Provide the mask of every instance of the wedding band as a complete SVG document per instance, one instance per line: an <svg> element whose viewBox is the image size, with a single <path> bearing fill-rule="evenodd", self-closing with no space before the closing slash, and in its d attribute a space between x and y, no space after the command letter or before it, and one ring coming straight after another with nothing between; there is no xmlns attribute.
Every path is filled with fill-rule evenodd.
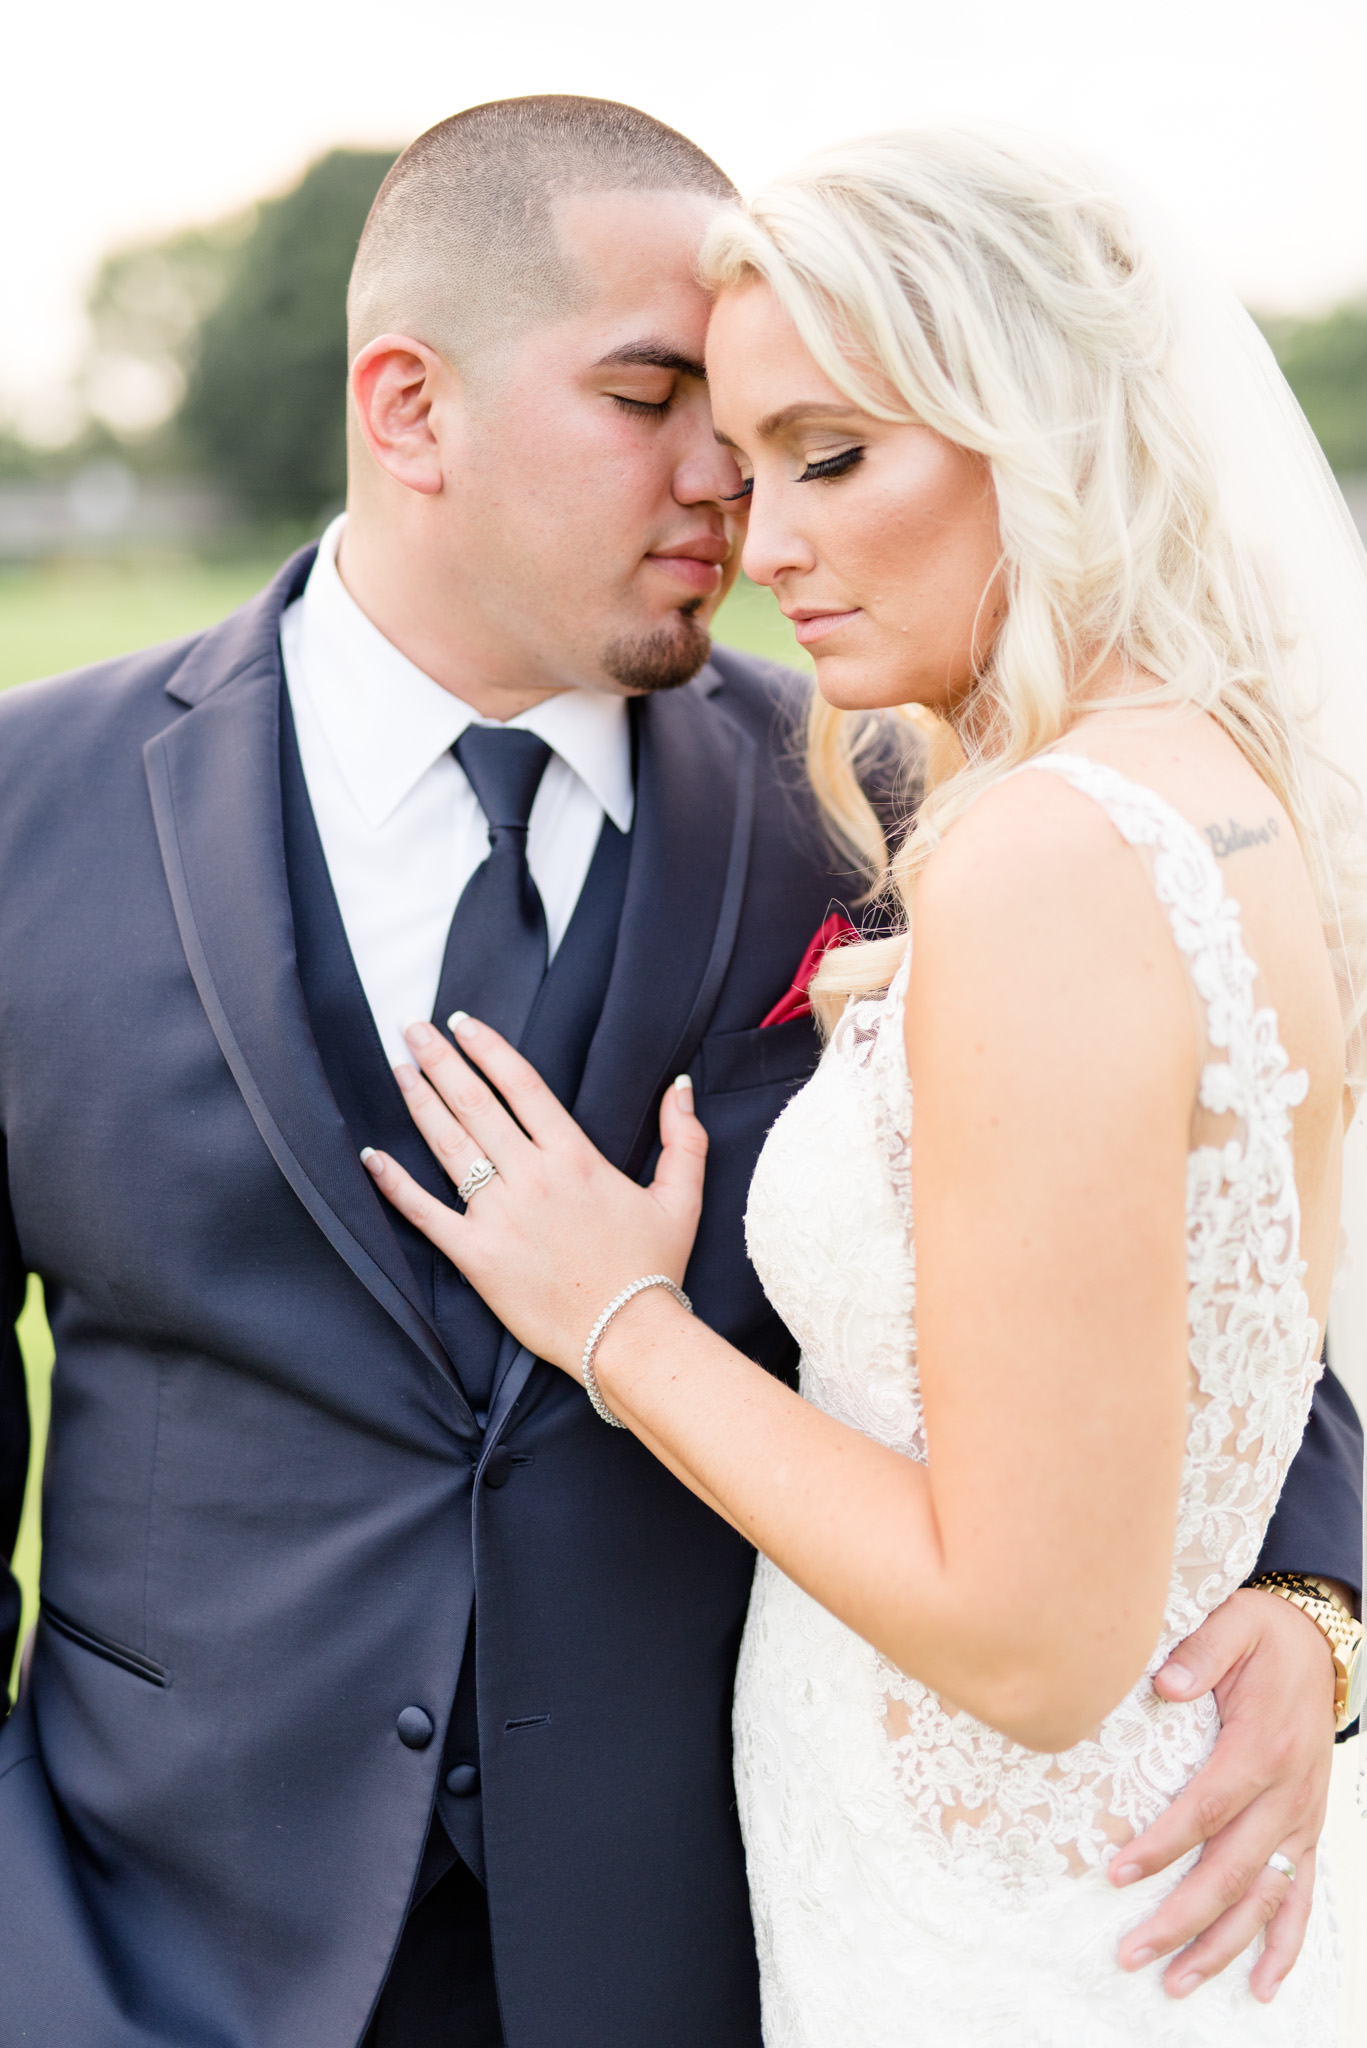
<svg viewBox="0 0 1367 2048"><path fill-rule="evenodd" d="M1287 1878L1293 1884L1296 1876L1296 1863L1279 1850L1268 1858L1266 1867L1274 1869Z"/></svg>
<svg viewBox="0 0 1367 2048"><path fill-rule="evenodd" d="M472 1196L497 1175L498 1169L488 1158L482 1157L474 1162L466 1175L457 1187L458 1198L467 1205Z"/></svg>

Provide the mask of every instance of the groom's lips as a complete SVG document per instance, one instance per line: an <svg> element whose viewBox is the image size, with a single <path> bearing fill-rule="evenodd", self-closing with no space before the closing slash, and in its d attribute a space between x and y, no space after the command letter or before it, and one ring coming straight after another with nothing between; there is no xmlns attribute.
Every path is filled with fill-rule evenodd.
<svg viewBox="0 0 1367 2048"><path fill-rule="evenodd" d="M691 592L700 595L713 595L721 586L723 566L731 552L727 541L720 536L704 535L650 552L646 558Z"/></svg>

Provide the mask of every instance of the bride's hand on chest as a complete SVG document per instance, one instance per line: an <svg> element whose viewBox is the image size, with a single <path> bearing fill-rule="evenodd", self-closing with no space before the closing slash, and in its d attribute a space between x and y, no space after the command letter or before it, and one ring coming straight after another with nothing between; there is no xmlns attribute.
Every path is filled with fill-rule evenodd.
<svg viewBox="0 0 1367 2048"><path fill-rule="evenodd" d="M662 1151L652 1184L644 1188L614 1168L598 1151L526 1060L493 1030L468 1017L451 1020L459 1051L429 1024L410 1025L405 1033L415 1064L395 1069L411 1115L456 1190L484 1160L495 1170L469 1193L464 1213L432 1198L389 1157L370 1150L363 1156L382 1193L455 1264L522 1344L577 1377L584 1341L596 1318L617 1292L649 1273L682 1281L700 1215L707 1142L686 1077L667 1090L661 1110Z"/></svg>

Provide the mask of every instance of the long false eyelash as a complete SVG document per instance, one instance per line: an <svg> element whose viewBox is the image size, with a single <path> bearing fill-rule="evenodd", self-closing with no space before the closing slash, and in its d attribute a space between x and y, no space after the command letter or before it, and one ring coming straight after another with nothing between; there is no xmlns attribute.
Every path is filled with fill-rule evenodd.
<svg viewBox="0 0 1367 2048"><path fill-rule="evenodd" d="M833 456L807 465L802 475L794 481L802 483L826 477L835 477L849 472L863 460L865 451L863 447L856 445Z"/></svg>
<svg viewBox="0 0 1367 2048"><path fill-rule="evenodd" d="M863 446L854 446L834 456L807 465L802 475L794 480L800 483L839 476L849 472L863 460L865 452ZM739 492L723 497L722 502L734 502L751 497L753 490L753 479L747 479Z"/></svg>

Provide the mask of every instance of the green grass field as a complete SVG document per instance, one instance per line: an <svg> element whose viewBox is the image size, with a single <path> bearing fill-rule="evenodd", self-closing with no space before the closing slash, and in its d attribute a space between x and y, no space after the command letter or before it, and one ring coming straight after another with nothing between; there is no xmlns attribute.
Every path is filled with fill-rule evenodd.
<svg viewBox="0 0 1367 2048"><path fill-rule="evenodd" d="M156 561L125 563L74 563L0 572L0 689L188 634L216 622L261 587L277 565L269 561L216 564ZM40 1547L39 1513L40 1479L48 1419L52 1345L43 1313L41 1287L34 1280L19 1328L28 1380L34 1443L28 1489L14 1562L26 1601L21 1643L26 1636L36 1608ZM804 668L810 666L768 591L742 582L720 612L714 632L721 642Z"/></svg>

